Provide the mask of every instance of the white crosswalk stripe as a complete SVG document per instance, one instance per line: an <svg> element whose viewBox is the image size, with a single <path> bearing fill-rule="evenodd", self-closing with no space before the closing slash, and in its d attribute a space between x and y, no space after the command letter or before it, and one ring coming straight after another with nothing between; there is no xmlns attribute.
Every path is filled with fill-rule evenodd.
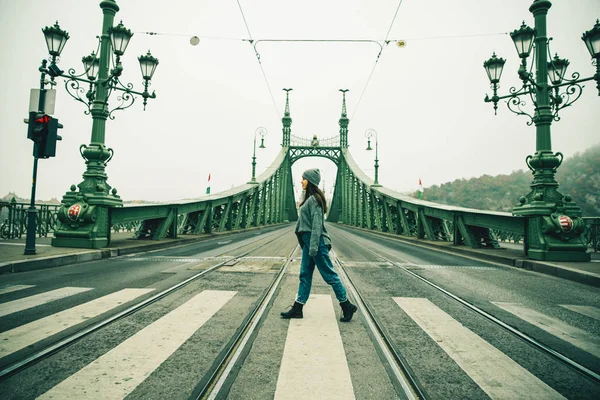
<svg viewBox="0 0 600 400"><path fill-rule="evenodd" d="M39 398L46 399L125 398L231 299L236 295L235 291L206 290L142 330L46 392ZM331 295L312 295L304 308L306 318L290 320L274 398L278 400L305 398L354 399L354 390ZM484 391L492 398L521 399L563 399L561 395L506 355L470 330L425 298L392 297L396 304ZM138 289L129 288L121 290L4 332L0 333L0 359L135 299L154 290L150 288ZM563 322L517 303L490 302L521 319L600 358L600 338ZM0 304L0 317L90 290L93 288L67 287ZM557 306L600 321L600 309L592 306L558 304ZM30 285L14 285L0 289L0 295L34 287Z"/></svg>
<svg viewBox="0 0 600 400"><path fill-rule="evenodd" d="M0 357L4 357L10 354L87 320L95 317L109 310L154 290L155 289L134 289L132 288L119 291L66 310L15 328L11 330L0 333Z"/></svg>
<svg viewBox="0 0 600 400"><path fill-rule="evenodd" d="M11 301L12 302L3 303L0 309L0 317L21 311L64 298L91 290L93 288L69 287L62 288L39 294L27 297L27 298Z"/></svg>
<svg viewBox="0 0 600 400"><path fill-rule="evenodd" d="M275 394L275 400L294 399L355 399L348 366L332 302L331 295L311 295L304 309L306 315L305 319L291 319L289 327Z"/></svg>
<svg viewBox="0 0 600 400"><path fill-rule="evenodd" d="M516 303L492 302L495 305L515 315L521 319L557 337L570 343L575 346L600 358L600 338L581 329L577 328L555 318L546 315Z"/></svg>
<svg viewBox="0 0 600 400"><path fill-rule="evenodd" d="M588 306L574 305L567 305L561 304L560 306L562 307L570 310L587 316L593 318L597 320L600 320L600 309L595 307Z"/></svg>
<svg viewBox="0 0 600 400"><path fill-rule="evenodd" d="M502 399L563 399L562 396L513 360L455 320L428 300L423 298L407 298L393 297L394 301L472 378L490 397Z"/></svg>
<svg viewBox="0 0 600 400"><path fill-rule="evenodd" d="M33 285L12 285L14 286L10 286L0 289L0 295L17 291L33 287L36 287Z"/></svg>
<svg viewBox="0 0 600 400"><path fill-rule="evenodd" d="M176 350L238 292L232 291L218 291L206 290L142 330L42 395L40 399L76 399L99 398L116 399L125 398Z"/></svg>

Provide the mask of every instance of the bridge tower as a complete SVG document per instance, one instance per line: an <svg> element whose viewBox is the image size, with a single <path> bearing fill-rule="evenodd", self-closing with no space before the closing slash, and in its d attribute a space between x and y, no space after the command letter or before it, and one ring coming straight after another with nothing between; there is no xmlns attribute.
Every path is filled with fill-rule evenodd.
<svg viewBox="0 0 600 400"><path fill-rule="evenodd" d="M339 120L340 132L340 144L341 148L348 149L348 130L349 120L347 116L346 105L346 93L350 89L340 89L343 95L342 110L341 116Z"/></svg>
<svg viewBox="0 0 600 400"><path fill-rule="evenodd" d="M292 119L290 115L289 102L289 92L294 89L289 88L285 88L282 90L286 91L286 102L284 116L282 119L283 129L282 127L283 132L283 136L282 147L290 147L290 141L291 129Z"/></svg>

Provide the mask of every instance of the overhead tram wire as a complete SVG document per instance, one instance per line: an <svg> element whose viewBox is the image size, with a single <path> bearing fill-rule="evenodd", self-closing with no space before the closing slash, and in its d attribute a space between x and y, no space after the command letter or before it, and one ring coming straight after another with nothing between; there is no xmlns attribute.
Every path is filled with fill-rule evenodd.
<svg viewBox="0 0 600 400"><path fill-rule="evenodd" d="M271 98L277 114L277 118L281 117L270 85L260 59L260 55L257 53L255 48L255 54L265 81L269 91ZM250 32L250 30L240 3L239 0L237 2L239 8L250 39L250 43L253 43L254 41Z"/></svg>
<svg viewBox="0 0 600 400"><path fill-rule="evenodd" d="M185 33L176 33L154 32L146 32L138 31L133 33L138 34L143 34L153 36L177 36L186 37L195 36L197 35L192 35ZM228 37L206 36L199 36L199 38L208 39L226 40L239 41L244 39Z"/></svg>
<svg viewBox="0 0 600 400"><path fill-rule="evenodd" d="M449 36L424 37L418 38L407 38L406 40L414 41L423 40L428 40L447 39L466 38L471 37L492 36L507 35L510 33L506 32L498 32L496 33L489 33L473 34L469 34Z"/></svg>
<svg viewBox="0 0 600 400"><path fill-rule="evenodd" d="M360 96L359 97L358 101L351 117L352 120L360 104L363 96L369 84L374 72L380 57L383 50L383 45L376 58L375 62ZM390 25L385 38L383 42L386 46L389 43L388 38L396 18L398 14L399 9L403 2L403 0L399 0L399 2L393 18Z"/></svg>
<svg viewBox="0 0 600 400"><path fill-rule="evenodd" d="M375 43L381 46L379 41L368 39L262 39L256 40L236 37L202 36L185 33L154 32L150 31L135 31L134 34L143 34L151 36L176 36L185 37L196 36L202 39L212 39L238 41L247 41L254 44L267 41L274 42L370 42ZM469 34L446 36L418 37L412 38L410 37L404 39L410 41L432 40L466 38L472 37L491 36L508 35L508 32L497 32L493 33L487 33ZM385 40L388 42L396 40Z"/></svg>
<svg viewBox="0 0 600 400"><path fill-rule="evenodd" d="M390 41L388 38L403 0L400 0L382 45L381 43L375 40L363 39L263 39L255 40L253 39L239 0L237 1L240 11L250 39L239 38L219 37L201 36L202 38L226 40L247 41L252 45L271 98L278 116L280 115L271 87L269 83L262 65L261 58L256 47L261 42L326 42L343 43L347 42L362 43L376 43L380 48L377 57L354 110L351 119L353 119L369 84L384 48ZM507 35L507 32L499 32L497 33L488 33L430 37L410 38L405 39L412 41L466 38L473 37L490 36ZM137 33L151 35L180 36L191 36L188 34L167 33L153 32L134 32Z"/></svg>

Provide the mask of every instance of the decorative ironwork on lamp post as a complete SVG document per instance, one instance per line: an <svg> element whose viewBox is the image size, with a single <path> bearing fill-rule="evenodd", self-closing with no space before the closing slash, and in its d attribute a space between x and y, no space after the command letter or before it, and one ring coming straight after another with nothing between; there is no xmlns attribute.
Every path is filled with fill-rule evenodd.
<svg viewBox="0 0 600 400"><path fill-rule="evenodd" d="M373 129L368 129L365 133L365 137L367 137L368 141L368 145L366 149L368 151L372 150L370 143L371 142L371 138L374 137L375 139L375 160L374 165L375 169L374 178L374 184L370 186L378 187L381 186L378 181L378 143L377 132Z"/></svg>
<svg viewBox="0 0 600 400"><path fill-rule="evenodd" d="M256 160L256 141L257 135L261 136L261 142L259 148L263 149L264 147L265 149L264 142L264 137L265 137L267 133L267 129L263 127L259 127L255 130L254 137L254 147L252 161L252 178L250 182L248 183L254 184L258 183L256 180L255 176Z"/></svg>
<svg viewBox="0 0 600 400"><path fill-rule="evenodd" d="M110 231L109 208L122 206L122 201L116 190L107 183L106 166L115 153L112 149L105 146L105 127L107 118L114 119L113 112L131 107L135 101L137 94L143 98L144 110L148 99L157 97L154 92L149 93L148 88L159 61L149 53L138 57L144 83L144 92L134 91L131 83L123 84L120 79L123 69L121 58L125 52L133 33L121 23L113 27L114 19L119 7L114 0L104 0L99 3L103 13L102 34L99 38L98 48L89 55L82 58L84 72L78 75L72 67L66 74L58 66L58 58L69 36L57 23L53 26L42 29L46 39L50 56L50 65L39 70L51 76L50 85L56 85L55 77L65 78L65 87L68 94L88 108L84 113L92 116L92 131L90 145L80 145L80 153L86 164L86 170L83 174L83 180L78 186L72 185L69 192L64 195L58 217L60 222L52 242L52 246L67 247L99 248L107 245ZM108 101L112 93L118 93L116 107L110 110Z"/></svg>
<svg viewBox="0 0 600 400"><path fill-rule="evenodd" d="M569 80L566 76L568 60L551 56L546 29L546 17L552 3L547 0L535 0L529 9L535 19L535 30L523 23L519 29L512 32L511 37L521 60L518 75L523 82L521 89L511 88L508 95L498 96L497 91L505 60L494 55L483 64L493 89L493 97L485 96L485 102L492 102L496 113L498 100L506 99L509 110L516 114L529 117L528 125L536 124L536 152L526 157L526 163L534 177L531 187L531 192L519 200L520 204L513 208L513 214L526 217L525 247L528 256L533 259L563 261L588 261L590 257L582 237L585 225L581 217L581 209L574 203L570 195L563 195L559 192L555 174L563 159L562 152L553 153L551 146L551 121L560 121L559 111L571 105L581 96L583 88L580 83L595 79L600 96L600 23L596 20L596 25L582 37L593 59L592 64L596 66L596 75L586 78L580 78L580 73L574 72ZM520 96L529 96L534 106L533 116L522 108L527 104ZM527 60L533 48L534 52L532 62L528 72ZM536 68L535 74L531 71L535 62Z"/></svg>

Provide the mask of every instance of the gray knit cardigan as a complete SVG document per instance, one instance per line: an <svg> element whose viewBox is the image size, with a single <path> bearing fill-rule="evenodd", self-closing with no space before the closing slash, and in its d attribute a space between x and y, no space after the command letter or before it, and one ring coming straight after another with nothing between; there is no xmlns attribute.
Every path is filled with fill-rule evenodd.
<svg viewBox="0 0 600 400"><path fill-rule="evenodd" d="M331 246L331 240L324 225L324 213L322 208L314 197L315 196L310 196L300 208L300 212L295 231L298 237L301 248L306 244L302 242L300 233L306 232L310 232L311 236L309 246L309 255L314 256L318 253L319 241L322 235L325 244L330 250Z"/></svg>

